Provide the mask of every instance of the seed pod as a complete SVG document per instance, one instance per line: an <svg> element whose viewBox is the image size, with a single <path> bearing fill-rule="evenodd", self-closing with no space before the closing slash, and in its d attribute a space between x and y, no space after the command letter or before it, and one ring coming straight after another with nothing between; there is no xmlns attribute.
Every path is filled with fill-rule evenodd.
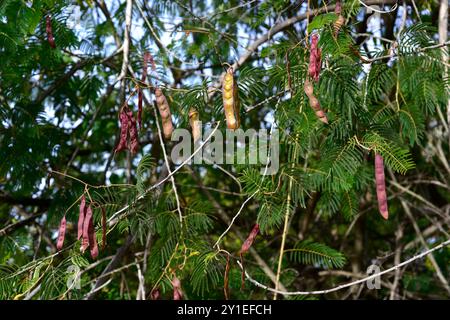
<svg viewBox="0 0 450 320"><path fill-rule="evenodd" d="M379 211L384 219L388 219L388 209L386 189L385 183L384 164L383 158L380 154L376 153L375 156L375 174L376 186L378 205Z"/></svg>
<svg viewBox="0 0 450 320"><path fill-rule="evenodd" d="M139 147L138 134L136 120L134 119L133 114L131 110L128 110L127 114L128 120L128 125L130 137L130 150L133 155L137 153Z"/></svg>
<svg viewBox="0 0 450 320"><path fill-rule="evenodd" d="M181 300L182 298L181 283L179 279L174 275L174 276L171 282L173 287L173 300Z"/></svg>
<svg viewBox="0 0 450 320"><path fill-rule="evenodd" d="M155 91L156 101L159 112L162 120L163 134L165 139L170 139L172 135L173 129L171 114L168 102L161 89L156 87Z"/></svg>
<svg viewBox="0 0 450 320"><path fill-rule="evenodd" d="M255 224L246 240L244 242L241 248L240 253L241 254L243 254L247 252L250 248L254 241L256 237L259 232L260 228L259 229L259 224Z"/></svg>
<svg viewBox="0 0 450 320"><path fill-rule="evenodd" d="M92 210L90 206L89 206L86 211L85 219L84 220L83 227L82 244L80 250L83 254L89 245L89 228L92 218Z"/></svg>
<svg viewBox="0 0 450 320"><path fill-rule="evenodd" d="M314 33L311 37L310 55L308 72L309 72L310 77L316 82L320 81L319 80L319 76L321 67L321 51L318 47L318 35Z"/></svg>
<svg viewBox="0 0 450 320"><path fill-rule="evenodd" d="M333 27L333 34L335 38L336 38L342 26L345 22L345 18L342 15L342 6L340 0L337 0L336 3L335 9L335 13L338 17L336 21L334 22Z"/></svg>
<svg viewBox="0 0 450 320"><path fill-rule="evenodd" d="M78 241L82 236L83 232L83 224L86 212L86 200L84 195L83 193L81 200L79 212L78 227L78 232L77 237Z"/></svg>
<svg viewBox="0 0 450 320"><path fill-rule="evenodd" d="M89 244L91 256L94 259L96 259L98 255L98 247L95 230L93 222L93 218L91 218L89 223L88 232Z"/></svg>
<svg viewBox="0 0 450 320"><path fill-rule="evenodd" d="M239 254L241 259L242 267L242 281L241 286L244 287L245 281L245 271L243 255L244 254L249 250L253 243L256 237L259 232L259 224L255 224L246 240L244 242L240 250Z"/></svg>
<svg viewBox="0 0 450 320"><path fill-rule="evenodd" d="M120 140L118 144L115 149L116 153L121 151L125 149L127 149L127 139L128 135L129 123L128 116L126 111L124 107L121 112L119 116L120 124L121 128L120 129Z"/></svg>
<svg viewBox="0 0 450 320"><path fill-rule="evenodd" d="M192 130L192 134L194 143L200 139L201 135L201 125L199 119L199 115L198 111L194 108L191 107L189 111L189 122Z"/></svg>
<svg viewBox="0 0 450 320"><path fill-rule="evenodd" d="M310 105L315 112L316 115L319 119L321 121L324 123L328 124L328 120L326 115L324 111L321 108L319 101L313 94L313 86L309 80L308 78L305 79L304 88L305 92L309 99Z"/></svg>
<svg viewBox="0 0 450 320"><path fill-rule="evenodd" d="M238 97L238 92L237 83L234 78L233 72L233 68L231 66L227 71L224 77L223 82L222 92L223 96L223 103L227 125L228 128L234 130L239 128L240 126L239 104Z"/></svg>
<svg viewBox="0 0 450 320"><path fill-rule="evenodd" d="M159 289L157 289L153 290L150 294L150 299L153 300L158 300L160 296L160 292Z"/></svg>
<svg viewBox="0 0 450 320"><path fill-rule="evenodd" d="M46 27L47 39L50 46L54 49L56 48L56 47L53 34L52 27L51 19L50 15L47 15L46 20Z"/></svg>
<svg viewBox="0 0 450 320"><path fill-rule="evenodd" d="M106 245L106 240L107 226L106 211L103 206L102 208L101 206L102 216L102 249L103 251Z"/></svg>
<svg viewBox="0 0 450 320"><path fill-rule="evenodd" d="M57 239L57 244L56 246L58 250L61 250L63 246L65 236L66 228L66 219L65 215L64 215L60 222L58 240Z"/></svg>

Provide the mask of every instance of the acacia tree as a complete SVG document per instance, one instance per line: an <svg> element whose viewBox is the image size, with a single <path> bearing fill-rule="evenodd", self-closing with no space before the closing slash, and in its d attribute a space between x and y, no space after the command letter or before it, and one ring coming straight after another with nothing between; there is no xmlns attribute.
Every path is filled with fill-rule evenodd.
<svg viewBox="0 0 450 320"><path fill-rule="evenodd" d="M0 5L0 243L0 296L4 299L157 299L174 299L351 298L445 298L449 296L450 155L447 35L447 1L350 0L346 1L184 1L96 0L3 0ZM176 164L170 157L174 143L167 139L176 127L195 131L212 127L217 132L236 127L224 113L224 106L243 128L279 130L279 169L274 175L261 175L261 167L242 164ZM378 291L365 287L366 269L373 264L383 273ZM212 135L205 135L196 150L209 143ZM195 119L201 120L203 128L196 127ZM348 281L352 284L328 291Z"/></svg>

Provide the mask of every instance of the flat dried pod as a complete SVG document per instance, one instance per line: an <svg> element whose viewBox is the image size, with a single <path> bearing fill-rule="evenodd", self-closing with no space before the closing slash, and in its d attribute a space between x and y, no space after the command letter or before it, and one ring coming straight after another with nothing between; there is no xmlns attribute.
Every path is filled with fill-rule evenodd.
<svg viewBox="0 0 450 320"><path fill-rule="evenodd" d="M311 83L308 78L305 78L304 90L309 99L310 105L315 112L316 115L319 119L321 121L324 123L328 124L328 120L326 115L322 108L321 108L319 100L314 96L313 91L313 86Z"/></svg>
<svg viewBox="0 0 450 320"><path fill-rule="evenodd" d="M189 111L189 122L191 127L193 139L194 143L200 139L201 137L201 124L199 120L199 115L198 111L194 108L191 107Z"/></svg>
<svg viewBox="0 0 450 320"><path fill-rule="evenodd" d="M379 211L384 219L388 219L388 210L387 197L385 181L384 166L384 162L383 158L380 154L376 153L375 156L375 172L376 188L378 204Z"/></svg>
<svg viewBox="0 0 450 320"><path fill-rule="evenodd" d="M128 148L127 143L128 145L128 140L127 142L128 137L129 125L129 121L127 113L126 108L123 108L120 113L119 115L120 127L120 140L118 144L115 149L116 153L126 149Z"/></svg>
<svg viewBox="0 0 450 320"><path fill-rule="evenodd" d="M52 16L48 15L46 17L46 27L47 39L49 44L53 49L57 47L56 46L54 38L52 28L52 24L51 17Z"/></svg>
<svg viewBox="0 0 450 320"><path fill-rule="evenodd" d="M336 38L342 26L345 22L345 18L342 15L342 5L340 0L336 0L335 13L338 17L336 21L334 22L333 27L333 34Z"/></svg>
<svg viewBox="0 0 450 320"><path fill-rule="evenodd" d="M131 110L128 110L127 114L128 120L128 124L130 139L130 150L133 155L136 154L139 148L138 132L137 127L136 121Z"/></svg>
<svg viewBox="0 0 450 320"><path fill-rule="evenodd" d="M237 83L234 78L233 69L231 66L227 71L224 77L223 82L222 91L223 99L223 103L227 125L228 128L234 130L240 128L239 102L238 97L238 92Z"/></svg>
<svg viewBox="0 0 450 320"><path fill-rule="evenodd" d="M98 255L98 247L95 230L93 220L93 218L91 218L89 222L88 230L88 234L89 244L91 256L94 259L96 259Z"/></svg>
<svg viewBox="0 0 450 320"><path fill-rule="evenodd" d="M173 127L171 115L170 108L166 98L160 88L156 88L155 90L156 102L162 121L162 126L164 138L169 140L171 138L173 130Z"/></svg>
<svg viewBox="0 0 450 320"><path fill-rule="evenodd" d="M65 215L64 215L60 222L58 238L56 247L57 247L58 250L61 250L63 246L65 236L66 228L66 219Z"/></svg>
<svg viewBox="0 0 450 320"><path fill-rule="evenodd" d="M244 287L245 281L245 269L243 255L244 254L249 250L253 243L260 229L259 224L255 224L247 238L242 245L242 246L239 253L241 259L242 269L242 282L241 286Z"/></svg>
<svg viewBox="0 0 450 320"><path fill-rule="evenodd" d="M93 213L91 207L89 206L86 211L85 219L84 220L83 225L82 244L80 250L83 253L88 248L89 244L89 227L92 219L92 215Z"/></svg>
<svg viewBox="0 0 450 320"><path fill-rule="evenodd" d="M84 193L81 198L81 201L79 211L78 227L77 232L78 232L77 237L78 241L82 236L83 232L83 223L85 218L86 210L86 201Z"/></svg>
<svg viewBox="0 0 450 320"><path fill-rule="evenodd" d="M319 76L321 68L321 51L318 47L318 35L314 33L311 37L310 55L308 72L310 77L316 82L320 81L319 80Z"/></svg>
<svg viewBox="0 0 450 320"><path fill-rule="evenodd" d="M181 300L182 298L181 283L179 279L174 275L174 276L171 282L173 287L173 300Z"/></svg>

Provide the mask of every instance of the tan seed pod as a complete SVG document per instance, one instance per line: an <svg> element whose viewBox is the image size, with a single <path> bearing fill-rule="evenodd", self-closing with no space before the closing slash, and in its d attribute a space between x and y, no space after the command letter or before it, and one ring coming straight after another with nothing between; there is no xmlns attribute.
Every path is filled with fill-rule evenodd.
<svg viewBox="0 0 450 320"><path fill-rule="evenodd" d="M200 139L201 133L200 123L199 119L199 115L198 111L194 108L190 108L189 113L189 122L191 127L193 139L194 143Z"/></svg>
<svg viewBox="0 0 450 320"><path fill-rule="evenodd" d="M336 21L334 22L333 27L333 34L335 38L336 38L342 26L345 22L345 18L342 15L342 5L340 1L341 0L337 0L336 3L335 9L335 13L338 17Z"/></svg>
<svg viewBox="0 0 450 320"><path fill-rule="evenodd" d="M308 78L305 79L304 88L305 92L309 99L310 105L313 110L314 110L316 115L319 119L321 121L324 123L328 124L328 120L326 115L322 108L321 108L319 100L314 96L313 91L313 86L311 82L310 82Z"/></svg>
<svg viewBox="0 0 450 320"><path fill-rule="evenodd" d="M313 96L313 86L310 82L306 80L304 86L304 90L306 94L309 98Z"/></svg>
<svg viewBox="0 0 450 320"><path fill-rule="evenodd" d="M160 88L156 88L155 90L156 102L162 121L163 133L165 139L170 139L172 135L173 129L173 127L169 105L165 96Z"/></svg>
<svg viewBox="0 0 450 320"><path fill-rule="evenodd" d="M240 128L239 107L237 84L234 78L233 73L233 69L231 66L227 71L224 77L223 82L223 89L222 87L223 95L223 103L227 125L228 128L234 130Z"/></svg>

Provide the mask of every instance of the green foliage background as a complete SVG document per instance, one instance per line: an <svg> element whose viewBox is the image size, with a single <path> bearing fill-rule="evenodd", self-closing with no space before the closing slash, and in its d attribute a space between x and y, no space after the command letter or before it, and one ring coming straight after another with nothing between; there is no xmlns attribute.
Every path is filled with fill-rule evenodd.
<svg viewBox="0 0 450 320"><path fill-rule="evenodd" d="M450 208L450 151L447 113L449 80L442 49L437 47L438 1L415 0L420 17L408 1L406 24L401 28L401 9L379 16L381 31L374 33L367 27L370 14L355 0L343 1L346 23L337 38L333 38L334 1L308 1L312 9L309 24L302 17L278 31L277 25L305 14L306 1L258 1L133 1L130 60L124 88L117 80L122 67L126 1L80 0L1 0L0 13L0 299L82 299L136 299L142 271L146 299L157 288L164 299L172 299L171 280L175 274L181 281L185 299L224 299L224 270L230 254L229 292L232 299L272 299L273 294L247 282L242 289L239 248L256 222L262 227L251 251L243 256L246 270L260 283L274 288L286 215L288 219L284 251L280 268L280 283L288 291L321 290L364 277L367 267L374 263L385 269L449 238ZM225 130L221 93L209 94L226 67L248 52L246 48L260 37L266 38L236 71L243 129L278 127L280 134L280 171L261 180L260 167L244 165L223 165L223 170L211 165L186 165L174 175L180 208L170 179L148 192L167 173L156 127L151 92L143 87L151 103L145 103L139 154L113 153L119 134L118 112L126 97L135 112L138 98L131 96L141 77L143 52L150 51L158 68L150 73L150 84L162 86L170 104L175 127L189 129L188 110L196 107L205 126L220 121L219 130ZM446 247L423 259L382 277L381 290L353 289L305 298L312 299L383 299L387 298L430 299L450 297L438 273L448 282L450 250ZM98 238L101 243L101 209L110 221L106 245L95 262L88 253L80 254L76 233L79 198L84 193L90 196ZM315 93L329 118L328 126L317 120L303 89L309 58L305 33L318 32L324 61ZM384 156L390 217L386 222L378 213L374 177L374 151ZM57 252L55 245L59 222L65 213L69 224L63 251ZM94 294L89 295L110 261L117 261L107 278L112 280ZM66 282L74 275L67 271L73 264L81 269L81 288L67 288ZM51 13L56 49L49 47L45 30L45 17ZM214 245L246 199L252 196L220 244L220 251ZM359 56L374 61L365 65ZM174 143L165 142L169 152Z"/></svg>

